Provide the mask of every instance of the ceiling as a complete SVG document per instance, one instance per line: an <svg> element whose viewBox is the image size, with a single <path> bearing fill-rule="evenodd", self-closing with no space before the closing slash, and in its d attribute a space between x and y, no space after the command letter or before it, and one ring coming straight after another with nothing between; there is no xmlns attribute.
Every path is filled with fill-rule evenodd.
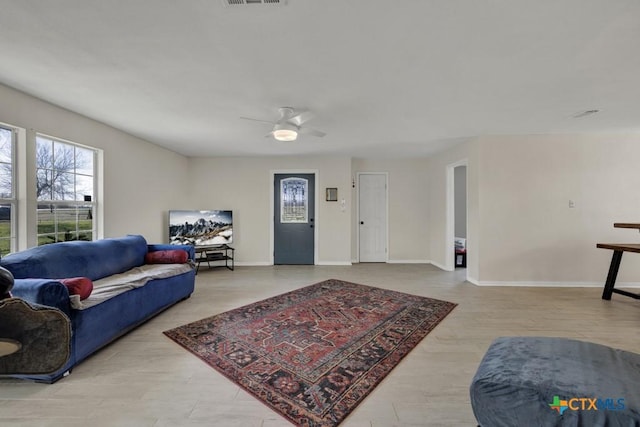
<svg viewBox="0 0 640 427"><path fill-rule="evenodd" d="M188 156L307 155L369 157L422 157L467 139L484 135L616 132L640 133L640 1L627 0L288 0L288 4L228 6L221 0L0 0L0 82ZM264 137L272 128L265 123L240 120L241 115L275 121L282 106L310 109L316 117L306 124L327 133L325 138L305 136L287 144ZM573 117L586 110L601 110L596 114Z"/></svg>

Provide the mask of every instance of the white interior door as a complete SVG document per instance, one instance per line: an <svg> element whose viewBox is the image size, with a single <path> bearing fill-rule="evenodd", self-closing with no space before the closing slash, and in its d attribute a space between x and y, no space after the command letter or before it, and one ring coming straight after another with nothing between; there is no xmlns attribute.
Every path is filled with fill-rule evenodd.
<svg viewBox="0 0 640 427"><path fill-rule="evenodd" d="M359 213L359 262L387 262L387 175L378 173L363 173L358 175Z"/></svg>

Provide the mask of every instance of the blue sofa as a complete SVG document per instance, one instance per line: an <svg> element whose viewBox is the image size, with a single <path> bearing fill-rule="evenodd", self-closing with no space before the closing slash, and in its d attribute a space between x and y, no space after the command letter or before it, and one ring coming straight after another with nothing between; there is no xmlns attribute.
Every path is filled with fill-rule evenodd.
<svg viewBox="0 0 640 427"><path fill-rule="evenodd" d="M147 252L172 249L182 249L188 252L188 259L193 260L195 256L193 247L185 245L148 245L143 236L131 235L124 237L99 240L90 242L80 241L58 243L36 247L6 256L0 260L0 265L14 274L15 282L12 292L13 296L34 303L57 308L70 318L72 330L71 355L67 364L60 370L49 375L24 375L20 377L43 382L55 382L70 371L72 367L102 347L174 304L189 297L194 290L195 280L195 270L191 265L188 271L169 277L152 279L142 286L133 288L97 304L84 309L76 309L71 306L68 288L56 279L76 277L87 277L93 281L119 274L144 265Z"/></svg>

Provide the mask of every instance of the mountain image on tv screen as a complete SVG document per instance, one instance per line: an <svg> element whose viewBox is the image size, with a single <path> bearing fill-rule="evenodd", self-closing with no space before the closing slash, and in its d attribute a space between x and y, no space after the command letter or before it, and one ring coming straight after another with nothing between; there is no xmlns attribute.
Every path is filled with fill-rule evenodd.
<svg viewBox="0 0 640 427"><path fill-rule="evenodd" d="M173 210L169 212L169 235L171 244L188 244L196 246L230 244L233 240L233 228L232 211L228 210L204 210L200 211L190 210Z"/></svg>

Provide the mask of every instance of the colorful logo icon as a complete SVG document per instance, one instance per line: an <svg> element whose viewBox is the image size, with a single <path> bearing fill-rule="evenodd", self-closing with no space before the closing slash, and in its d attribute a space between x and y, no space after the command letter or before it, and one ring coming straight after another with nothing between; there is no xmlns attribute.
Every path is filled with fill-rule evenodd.
<svg viewBox="0 0 640 427"><path fill-rule="evenodd" d="M549 405L551 409L555 410L561 415L562 415L564 411L568 409L568 404L567 400L561 400L558 395L554 396L553 402Z"/></svg>
<svg viewBox="0 0 640 427"><path fill-rule="evenodd" d="M554 395L553 402L548 405L553 410L557 411L560 416L568 409L572 411L587 411L610 410L625 410L625 398L599 398L577 397L573 397L565 400L556 395Z"/></svg>

